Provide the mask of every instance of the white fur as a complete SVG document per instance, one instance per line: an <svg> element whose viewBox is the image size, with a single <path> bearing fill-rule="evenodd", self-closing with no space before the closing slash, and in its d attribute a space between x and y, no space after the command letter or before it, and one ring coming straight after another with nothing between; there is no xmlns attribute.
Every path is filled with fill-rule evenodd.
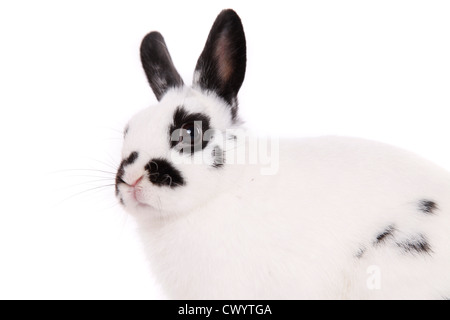
<svg viewBox="0 0 450 320"><path fill-rule="evenodd" d="M275 175L262 175L260 165L232 164L216 169L208 163L174 165L186 179L186 186L172 189L154 186L145 178L140 186L139 201L149 206L138 205L130 193L130 187L121 184L119 189L126 208L139 222L141 236L153 270L170 298L199 299L441 299L450 295L450 174L412 154L387 145L353 138L323 137L280 142L279 172ZM131 120L123 151L124 159L134 150L141 154L136 162L125 168L124 181L132 182L145 174L144 165L154 158L175 159L180 156L169 148L167 133L175 108L183 104L190 112L202 112L210 116L212 128L221 132L234 126L227 106L212 93L206 94L190 88L169 91L159 105L144 110ZM425 235L432 249L431 254L404 252L395 243L419 234ZM434 200L439 206L433 215L420 212L418 205L422 199ZM375 245L376 237L392 224L396 227L395 239L386 239L386 243ZM381 287L374 290L369 285L374 269L381 278L374 279ZM210 152L215 143L210 143L202 154ZM246 148L246 144L236 144L236 148Z"/></svg>

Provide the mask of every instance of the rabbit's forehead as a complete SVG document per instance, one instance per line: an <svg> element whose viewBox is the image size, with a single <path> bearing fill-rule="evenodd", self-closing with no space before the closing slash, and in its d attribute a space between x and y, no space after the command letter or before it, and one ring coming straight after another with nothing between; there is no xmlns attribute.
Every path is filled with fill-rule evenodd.
<svg viewBox="0 0 450 320"><path fill-rule="evenodd" d="M215 116L213 111L197 103L193 103L189 101L184 101L171 104L161 103L147 108L136 115L129 121L128 129L136 132L139 131L144 134L147 132L153 132L157 131L166 132L170 126L174 124L177 112L181 107L187 114L200 114L210 118L216 117Z"/></svg>
<svg viewBox="0 0 450 320"><path fill-rule="evenodd" d="M169 127L174 124L177 112L181 108L188 114L194 114L203 115L210 120L211 127L221 130L225 130L233 125L232 117L230 109L225 103L216 97L203 94L199 94L193 90L192 90L169 95L159 103L143 110L132 118L127 128L133 131L139 131L143 134L150 132L160 131L161 133L167 132Z"/></svg>
<svg viewBox="0 0 450 320"><path fill-rule="evenodd" d="M126 154L134 151L155 152L161 155L170 150L169 129L170 125L173 121L172 110L170 110L165 106L155 105L141 111L132 118L127 126L127 132L124 143L124 153Z"/></svg>

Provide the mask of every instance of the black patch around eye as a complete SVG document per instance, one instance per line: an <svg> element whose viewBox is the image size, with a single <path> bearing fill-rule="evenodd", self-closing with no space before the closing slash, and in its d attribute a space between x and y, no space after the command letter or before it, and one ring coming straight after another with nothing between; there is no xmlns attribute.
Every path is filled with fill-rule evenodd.
<svg viewBox="0 0 450 320"><path fill-rule="evenodd" d="M118 185L121 183L125 183L124 179L123 181L123 176L125 172L125 167L132 164L137 160L139 156L139 152L132 152L129 157L123 160L120 165L117 172L115 181L116 197L119 193Z"/></svg>
<svg viewBox="0 0 450 320"><path fill-rule="evenodd" d="M224 166L225 162L225 153L219 146L215 146L213 150L212 151L213 162L212 166L215 168L221 168Z"/></svg>
<svg viewBox="0 0 450 320"><path fill-rule="evenodd" d="M430 256L433 252L431 247L427 239L424 235L419 234L415 237L411 239L407 240L403 242L398 242L397 245L407 253L418 254L430 254Z"/></svg>
<svg viewBox="0 0 450 320"><path fill-rule="evenodd" d="M173 122L169 128L169 136L171 149L180 146L181 146L180 142L177 138L176 131L181 129L186 123L201 123L201 129L203 135L210 129L210 119L207 115L200 113L189 113L183 106L179 106L176 110L173 117ZM202 139L201 145L195 146L187 147L188 151L190 148L190 154L193 155L197 151L205 149L209 142L209 139ZM183 152L186 147L180 147L180 152Z"/></svg>
<svg viewBox="0 0 450 320"><path fill-rule="evenodd" d="M419 210L424 213L427 214L433 215L435 212L438 208L437 204L433 201L427 200L421 200L419 203Z"/></svg>
<svg viewBox="0 0 450 320"><path fill-rule="evenodd" d="M391 238L396 230L395 226L391 225L392 226L389 226L381 233L376 237L375 245L378 245L386 242L387 239Z"/></svg>
<svg viewBox="0 0 450 320"><path fill-rule="evenodd" d="M166 160L161 158L151 160L145 167L145 169L148 173L150 182L157 186L166 186L172 188L174 188L185 185L185 181L180 171L176 169L173 165Z"/></svg>

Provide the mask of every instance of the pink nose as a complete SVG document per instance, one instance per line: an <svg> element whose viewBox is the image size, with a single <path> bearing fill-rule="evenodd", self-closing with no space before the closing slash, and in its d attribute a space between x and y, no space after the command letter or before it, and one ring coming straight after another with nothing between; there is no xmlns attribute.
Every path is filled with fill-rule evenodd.
<svg viewBox="0 0 450 320"><path fill-rule="evenodd" d="M142 175L139 179L137 179L134 183L129 186L134 187L135 187L142 181L143 177Z"/></svg>

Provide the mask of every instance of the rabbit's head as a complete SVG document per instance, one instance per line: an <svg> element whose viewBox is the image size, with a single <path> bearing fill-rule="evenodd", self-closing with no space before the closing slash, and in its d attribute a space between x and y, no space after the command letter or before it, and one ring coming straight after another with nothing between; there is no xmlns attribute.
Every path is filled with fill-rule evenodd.
<svg viewBox="0 0 450 320"><path fill-rule="evenodd" d="M212 28L203 51L197 63L192 87L186 86L174 66L163 37L157 32L150 33L142 40L141 55L142 64L151 87L159 103L140 112L131 119L125 129L122 162L116 175L116 195L124 207L131 212L146 210L152 208L162 213L169 212L182 212L200 206L216 195L223 186L230 182L225 173L227 166L223 140L233 140L233 136L227 135L227 130L238 126L238 112L237 95L245 77L246 61L246 42L241 20L233 10L225 10L217 18Z"/></svg>

